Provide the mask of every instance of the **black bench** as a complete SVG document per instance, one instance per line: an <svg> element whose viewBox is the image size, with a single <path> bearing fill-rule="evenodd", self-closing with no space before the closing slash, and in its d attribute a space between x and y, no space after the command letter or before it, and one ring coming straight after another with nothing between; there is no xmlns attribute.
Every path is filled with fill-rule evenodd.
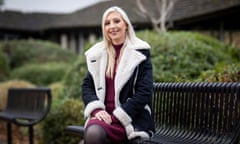
<svg viewBox="0 0 240 144"><path fill-rule="evenodd" d="M50 109L51 101L51 92L49 88L10 88L8 91L7 105L5 110L4 111L0 113L0 119L7 121L7 127L8 135L7 133L8 144L12 144L11 131L11 123L13 123L20 126L25 126L29 127L29 143L34 144L33 135L34 137L33 126L45 118L48 113Z"/></svg>
<svg viewBox="0 0 240 144"><path fill-rule="evenodd" d="M142 141L143 144L187 144L237 144L240 140L240 83L223 83L217 82L213 83L201 82L176 83L154 83L154 90L152 107L156 128L156 133L151 139ZM81 136L83 135L83 127L79 126L75 126L67 126L66 131Z"/></svg>
<svg viewBox="0 0 240 144"><path fill-rule="evenodd" d="M239 142L240 134L239 128L240 118L240 83L154 83L153 111L155 118L156 128L157 130L153 138L144 142L145 144L149 143L180 144L178 143L191 144L234 144Z"/></svg>

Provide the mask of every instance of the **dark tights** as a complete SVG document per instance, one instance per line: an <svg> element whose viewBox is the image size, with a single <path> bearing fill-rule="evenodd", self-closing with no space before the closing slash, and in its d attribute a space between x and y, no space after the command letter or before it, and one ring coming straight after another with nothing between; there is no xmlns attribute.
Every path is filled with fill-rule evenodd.
<svg viewBox="0 0 240 144"><path fill-rule="evenodd" d="M105 131L101 126L94 124L96 125L92 125L88 127L84 134L84 144L104 144L108 143L107 140L107 136Z"/></svg>

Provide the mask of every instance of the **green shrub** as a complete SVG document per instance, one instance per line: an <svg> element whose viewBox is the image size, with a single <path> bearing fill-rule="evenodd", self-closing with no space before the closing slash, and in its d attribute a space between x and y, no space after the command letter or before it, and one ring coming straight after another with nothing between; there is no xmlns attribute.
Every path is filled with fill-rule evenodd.
<svg viewBox="0 0 240 144"><path fill-rule="evenodd" d="M82 53L77 59L76 61L71 67L67 73L64 78L64 96L70 98L75 98L79 99L81 96L81 87L83 79L86 74L87 70L86 59L84 54ZM84 48L85 50L91 47L91 44L86 44L85 48Z"/></svg>
<svg viewBox="0 0 240 144"><path fill-rule="evenodd" d="M4 55L0 49L0 81L6 80L9 76L9 67L7 58L5 54Z"/></svg>
<svg viewBox="0 0 240 144"><path fill-rule="evenodd" d="M11 73L11 78L14 79L20 79L29 81L37 85L42 86L48 85L55 82L62 81L63 78L66 72L67 69L68 71L69 64L65 63L61 63L51 62L52 63L38 64L30 64L14 69Z"/></svg>
<svg viewBox="0 0 240 144"><path fill-rule="evenodd" d="M64 100L63 93L63 89L64 87L62 82L55 82L57 83L53 83L48 86L49 87L51 88L52 100L52 108L54 108L60 104Z"/></svg>
<svg viewBox="0 0 240 144"><path fill-rule="evenodd" d="M51 42L38 40L34 40L30 39L31 40L16 40L0 42L0 50L2 50L8 57L10 64L10 68L13 69L22 65L30 63L43 63L52 61L59 62L69 62L75 60L77 56L76 54L72 53L67 50L63 49L57 44Z"/></svg>
<svg viewBox="0 0 240 144"><path fill-rule="evenodd" d="M240 55L240 51L238 49L225 45L221 42L211 37L199 34L200 33L184 32L170 32L166 34L159 35L159 34L148 31L143 31L138 33L139 37L149 42L152 47L151 52L151 56L153 67L154 80L159 82L164 81L190 81L198 78L200 74L204 71L212 69L219 63L230 64L239 60Z"/></svg>
<svg viewBox="0 0 240 144"><path fill-rule="evenodd" d="M238 63L234 63L236 64L227 65L223 65L219 64L215 69L206 71L202 73L198 80L196 81L200 81L217 82L240 82L240 64Z"/></svg>
<svg viewBox="0 0 240 144"><path fill-rule="evenodd" d="M151 58L153 66L153 70L154 80L159 82L166 81L192 81L196 79L200 76L202 72L213 69L220 63L227 65L235 62L240 61L240 53L239 49L224 45L223 43L215 39L208 36L202 35L198 33L186 32L169 32L169 33L160 35L156 33L148 31L137 32L137 35L144 40L148 42L151 46ZM82 53L77 60L70 69L64 79L64 96L71 98L79 98L81 95L81 87L82 81L86 73L87 69L86 64L85 57ZM85 49L90 48L90 45L86 45Z"/></svg>
<svg viewBox="0 0 240 144"><path fill-rule="evenodd" d="M61 104L56 108L52 109L46 118L42 123L42 133L43 137L42 139L44 144L77 144L80 140L82 138L77 137L73 137L65 133L64 130L65 129L67 125L82 125L84 124L83 113L83 105L79 100L67 99Z"/></svg>
<svg viewBox="0 0 240 144"><path fill-rule="evenodd" d="M70 98L77 98L79 99L81 95L81 87L84 76L86 75L87 69L85 57L84 55L80 55L76 62L73 65L67 73L64 78L64 96Z"/></svg>

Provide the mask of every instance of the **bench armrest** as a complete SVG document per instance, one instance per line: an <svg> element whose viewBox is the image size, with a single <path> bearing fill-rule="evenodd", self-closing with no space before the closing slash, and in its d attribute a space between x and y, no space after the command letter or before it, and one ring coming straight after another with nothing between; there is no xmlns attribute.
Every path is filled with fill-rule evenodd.
<svg viewBox="0 0 240 144"><path fill-rule="evenodd" d="M70 125L66 127L65 130L67 133L82 137L84 136L84 127L82 126Z"/></svg>

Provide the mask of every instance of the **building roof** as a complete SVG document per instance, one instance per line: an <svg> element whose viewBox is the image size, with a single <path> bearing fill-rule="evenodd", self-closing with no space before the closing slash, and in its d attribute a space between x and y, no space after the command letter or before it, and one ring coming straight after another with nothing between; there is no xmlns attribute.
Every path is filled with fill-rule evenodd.
<svg viewBox="0 0 240 144"><path fill-rule="evenodd" d="M240 6L240 1L238 0L183 0L178 0L178 1L173 12L172 19L174 20L178 20L186 18L189 18L197 16L204 15L221 11L229 9L235 7Z"/></svg>
<svg viewBox="0 0 240 144"><path fill-rule="evenodd" d="M0 14L0 28L2 28L16 30L36 31L43 30L49 27L54 24L56 20L59 15L52 14L38 13L25 13L13 11L1 11Z"/></svg>
<svg viewBox="0 0 240 144"><path fill-rule="evenodd" d="M50 29L71 28L78 27L82 28L87 27L96 27L100 26L101 22L101 18L103 13L108 7L113 6L118 6L123 8L127 13L131 20L133 24L149 23L147 19L141 15L136 5L136 0L110 0L97 3L96 4L80 10L67 14L59 14L37 13L26 13L11 11L0 11L0 28L5 29L15 30L32 31L41 31ZM179 21L207 15L223 11L237 7L240 7L240 0L178 0L175 6L171 16L169 20L175 21ZM152 14L157 14L154 0L143 0L144 5L146 6L148 10L152 12Z"/></svg>
<svg viewBox="0 0 240 144"><path fill-rule="evenodd" d="M75 12L65 17L61 17L64 19L57 19L59 20L56 24L56 26L62 27L74 26L72 27L99 26L101 23L101 18L104 11L108 8L112 6L118 6L123 8L127 13L133 24L134 23L149 23L149 22L146 17L143 17L140 13L139 9L136 5L136 0L110 0L112 1L107 1L101 2L81 10ZM175 5L174 9L170 18L171 20L176 21L195 17L208 14L217 12L229 9L235 7L240 6L240 1L238 0L178 0ZM157 9L156 5L155 0L142 0L143 3L149 11L157 16Z"/></svg>

